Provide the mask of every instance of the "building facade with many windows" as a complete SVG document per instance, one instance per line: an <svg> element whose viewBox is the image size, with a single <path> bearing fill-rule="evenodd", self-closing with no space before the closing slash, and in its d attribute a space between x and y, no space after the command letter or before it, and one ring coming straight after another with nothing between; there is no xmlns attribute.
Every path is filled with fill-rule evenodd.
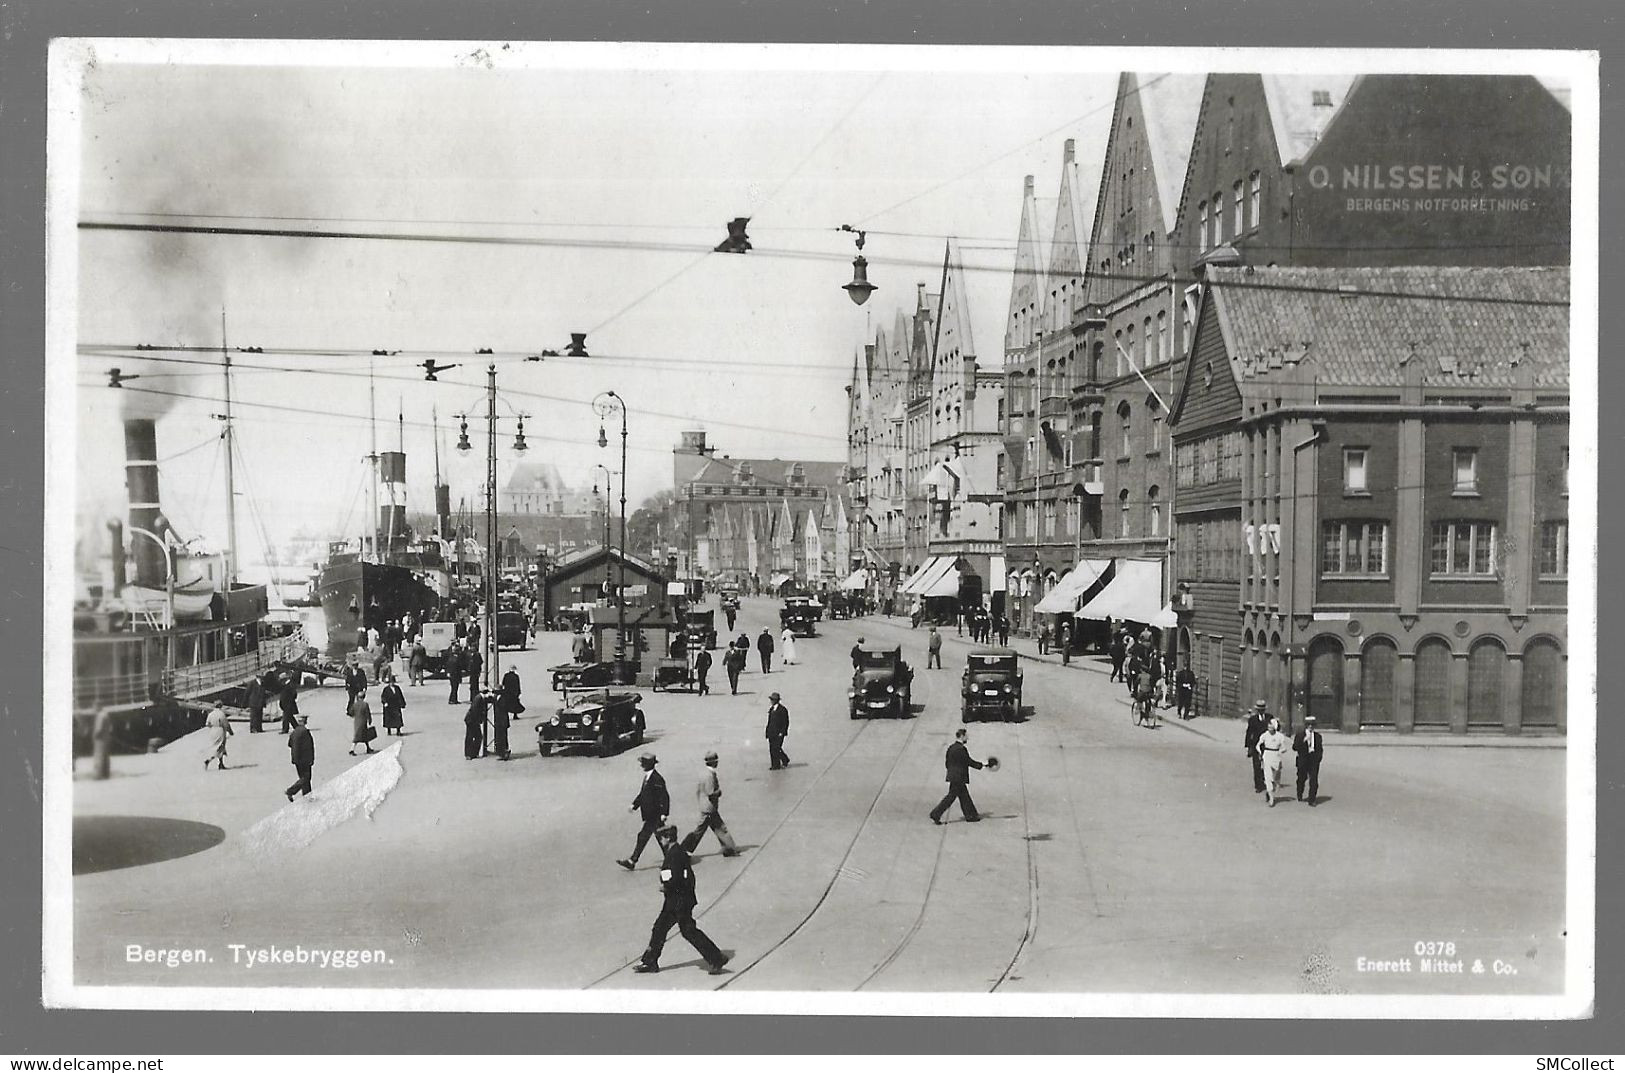
<svg viewBox="0 0 1625 1073"><path fill-rule="evenodd" d="M1534 732L1564 730L1568 546L1569 276L1565 268L1212 268L1175 421L1178 580L1186 599L1177 646L1230 712L1259 697L1296 726L1310 713L1325 730L1362 731Z"/></svg>

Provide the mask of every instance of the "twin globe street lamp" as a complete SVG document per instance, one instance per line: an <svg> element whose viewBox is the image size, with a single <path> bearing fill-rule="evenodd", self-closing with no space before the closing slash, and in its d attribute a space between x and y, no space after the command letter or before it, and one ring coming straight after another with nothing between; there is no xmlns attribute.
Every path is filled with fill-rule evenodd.
<svg viewBox="0 0 1625 1073"><path fill-rule="evenodd" d="M500 649L496 636L496 618L498 606L498 582L501 558L497 535L497 427L498 423L497 404L496 365L488 364L487 409L486 537L487 559L483 581L485 610L482 627L484 653L483 664L487 687L500 681ZM529 447L524 438L524 413L517 413L517 432L512 447L515 454L523 455ZM457 450L465 455L471 450L466 415L460 415L461 422Z"/></svg>
<svg viewBox="0 0 1625 1073"><path fill-rule="evenodd" d="M617 609L617 633L613 676L620 685L631 684L626 680L625 611L626 502L627 445L628 433L626 407L623 399L613 389L599 393L592 402L594 413L601 419L597 444L601 448L609 446L604 422L618 412L621 424L621 452L620 525L619 580L616 599ZM606 557L609 551L606 542Z"/></svg>

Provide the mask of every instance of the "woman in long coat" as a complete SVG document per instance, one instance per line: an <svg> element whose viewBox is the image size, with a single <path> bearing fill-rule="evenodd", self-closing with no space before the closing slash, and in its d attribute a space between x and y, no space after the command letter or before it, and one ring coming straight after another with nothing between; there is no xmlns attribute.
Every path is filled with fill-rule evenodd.
<svg viewBox="0 0 1625 1073"><path fill-rule="evenodd" d="M797 663L795 639L794 633L787 627L782 630L781 641L781 651L783 663L787 666Z"/></svg>
<svg viewBox="0 0 1625 1073"><path fill-rule="evenodd" d="M403 726L402 712L406 704L403 692L393 676L389 675L380 698L383 709L383 724L386 734L393 733L399 736Z"/></svg>
<svg viewBox="0 0 1625 1073"><path fill-rule="evenodd" d="M352 720L352 747L349 754L354 755L353 744L364 744L367 753L374 752L369 743L377 733L372 729L373 717L365 693L362 693L352 702L349 713Z"/></svg>
<svg viewBox="0 0 1625 1073"><path fill-rule="evenodd" d="M465 716L465 740L464 744L465 758L476 759L481 756L486 718L486 699L480 692L474 692Z"/></svg>
<svg viewBox="0 0 1625 1073"><path fill-rule="evenodd" d="M218 770L226 770L227 740L233 733L223 707L218 704L209 713L207 721L211 734L210 743L212 747L211 751L205 758L203 762L206 771L211 760L216 762Z"/></svg>

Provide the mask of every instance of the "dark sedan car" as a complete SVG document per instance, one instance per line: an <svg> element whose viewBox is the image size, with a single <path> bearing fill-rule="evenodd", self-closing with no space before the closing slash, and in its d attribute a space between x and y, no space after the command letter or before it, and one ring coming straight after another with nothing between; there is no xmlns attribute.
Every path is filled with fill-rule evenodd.
<svg viewBox="0 0 1625 1073"><path fill-rule="evenodd" d="M527 649L530 636L530 623L528 618L521 610L502 610L497 613L494 633L497 647L517 647L523 650Z"/></svg>
<svg viewBox="0 0 1625 1073"><path fill-rule="evenodd" d="M1011 649L991 648L968 653L967 664L962 680L962 722L990 717L1012 722L1019 718L1022 700L1022 674L1019 668L1017 654Z"/></svg>
<svg viewBox="0 0 1625 1073"><path fill-rule="evenodd" d="M547 757L560 748L587 747L603 758L643 742L646 725L644 714L639 706L641 693L626 691L606 690L581 695L559 709L553 717L540 723L537 728L540 756Z"/></svg>
<svg viewBox="0 0 1625 1073"><path fill-rule="evenodd" d="M869 717L880 715L903 717L909 714L911 705L912 668L902 659L901 647L859 646L855 657L856 663L849 695L850 718Z"/></svg>

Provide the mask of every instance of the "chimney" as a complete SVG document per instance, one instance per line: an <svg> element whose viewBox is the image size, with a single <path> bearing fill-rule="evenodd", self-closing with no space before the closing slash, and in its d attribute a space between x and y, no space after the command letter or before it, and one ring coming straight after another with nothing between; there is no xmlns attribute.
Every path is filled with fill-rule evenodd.
<svg viewBox="0 0 1625 1073"><path fill-rule="evenodd" d="M1024 177L1024 198L1033 198L1035 191L1035 177L1029 174Z"/></svg>
<svg viewBox="0 0 1625 1073"><path fill-rule="evenodd" d="M135 418L124 421L126 449L126 479L130 527L147 531L162 540L166 525L161 515L156 449L155 419ZM137 536L133 547L136 572L134 584L151 589L165 589L167 579L167 570L164 549L149 538Z"/></svg>
<svg viewBox="0 0 1625 1073"><path fill-rule="evenodd" d="M126 584L126 552L123 539L123 523L116 518L108 520L107 525L110 534L112 573L112 594L115 598L120 595Z"/></svg>
<svg viewBox="0 0 1625 1073"><path fill-rule="evenodd" d="M1072 164L1075 159L1075 139L1069 138L1064 142L1063 161L1064 164Z"/></svg>

